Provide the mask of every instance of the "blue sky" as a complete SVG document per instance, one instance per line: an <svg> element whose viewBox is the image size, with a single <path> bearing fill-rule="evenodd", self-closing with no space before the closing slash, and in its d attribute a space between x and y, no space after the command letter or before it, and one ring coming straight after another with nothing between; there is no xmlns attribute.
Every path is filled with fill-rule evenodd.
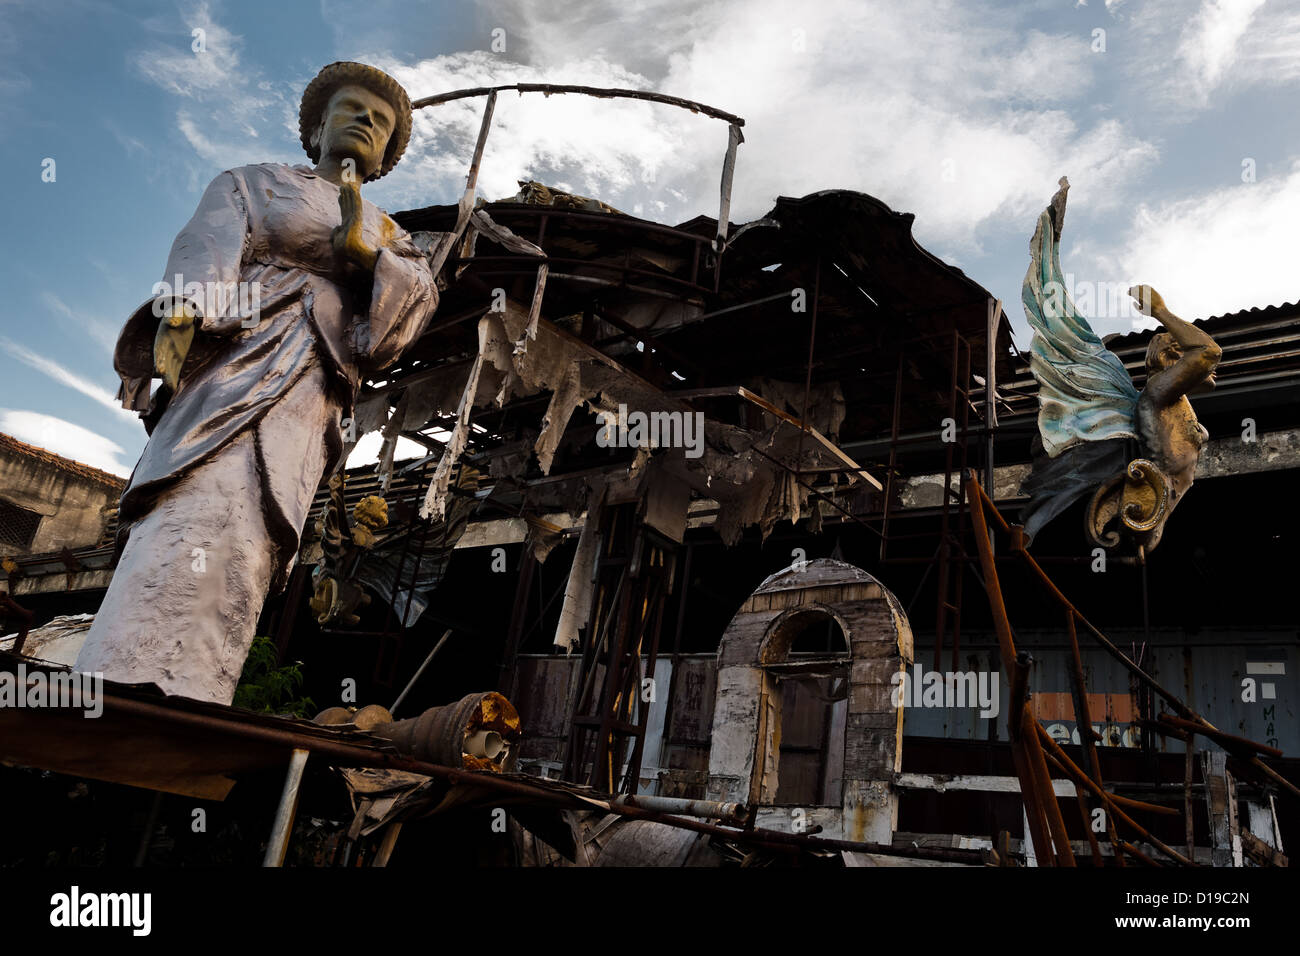
<svg viewBox="0 0 1300 956"><path fill-rule="evenodd" d="M1300 219L1300 0L1106 0L1003 3L918 0L789 3L772 0L589 0L558 2L129 2L0 0L0 160L8 187L0 273L6 293L0 313L0 430L121 475L128 473L146 439L135 416L115 408L111 347L122 322L161 276L169 246L207 183L224 168L250 162L305 162L295 132L300 91L320 67L336 59L360 59L390 70L417 96L472 86L528 81L639 87L697 99L747 118L731 213L736 222L760 216L777 197L836 187L862 190L916 216L917 239L1000 296L1027 345L1019 293L1035 219L1065 173L1073 183L1062 256L1081 306L1101 334L1132 329L1135 320L1109 294L1137 281L1153 284L1176 311L1188 318L1300 299L1292 224ZM669 108L623 101L507 96L500 101L479 188L491 200L511 195L517 179L532 178L595 196L629 212L672 223L717 210L717 181L727 133L723 124ZM365 188L369 199L391 210L454 200L461 187L482 101L462 101L419 114L408 155L391 176ZM42 180L46 159L54 159L54 182Z"/></svg>

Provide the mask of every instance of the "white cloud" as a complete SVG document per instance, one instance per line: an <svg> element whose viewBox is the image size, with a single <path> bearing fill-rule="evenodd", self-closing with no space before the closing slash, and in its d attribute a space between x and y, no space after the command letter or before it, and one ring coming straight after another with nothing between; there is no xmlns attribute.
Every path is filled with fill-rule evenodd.
<svg viewBox="0 0 1300 956"><path fill-rule="evenodd" d="M1156 161L1157 148L1114 119L1091 120L1085 101L1098 62L1085 35L1051 35L1028 28L1015 11L932 0L893 6L838 0L791 10L775 0L712 3L592 1L546 9L512 1L486 4L484 19L507 29L508 54L459 53L414 64L378 62L406 84L413 97L460 88L528 81L653 89L703 102L746 118L746 141L738 153L732 217L739 221L766 213L775 197L837 187L869 191L897 209L915 212L926 240L974 249L979 230L997 218L1033 216L1045 189L1066 171L1081 184L1078 199L1096 211L1116 204L1123 187ZM480 192L493 199L512 195L518 178L564 183L625 210L666 208L655 216L671 222L718 210L718 181L726 139L725 124L668 107L631 101L507 94L501 96L480 177ZM418 115L408 157L376 190L390 208L453 200L461 187L484 105L481 97L424 110Z"/></svg>
<svg viewBox="0 0 1300 956"><path fill-rule="evenodd" d="M111 355L114 351L118 336L117 332L109 323L85 313L75 311L53 292L43 292L40 297L47 307L79 331L86 333L97 342Z"/></svg>
<svg viewBox="0 0 1300 956"><path fill-rule="evenodd" d="M1175 313L1189 319L1300 300L1300 279L1295 266L1294 224L1300 217L1300 165L1298 161L1286 174L1194 195L1164 203L1138 206L1129 229L1113 250L1093 252L1081 243L1075 261L1087 271L1119 281L1148 283L1160 292Z"/></svg>
<svg viewBox="0 0 1300 956"><path fill-rule="evenodd" d="M56 417L36 412L0 408L0 431L20 440L82 463L125 478L131 474L132 466L123 462L121 457L126 451L114 442L93 431Z"/></svg>
<svg viewBox="0 0 1300 956"><path fill-rule="evenodd" d="M1241 42L1258 10L1264 4L1264 0L1204 0L1196 16L1191 19L1181 35L1177 55L1190 72L1193 83L1191 92L1203 102L1208 101L1209 95L1221 82L1239 56Z"/></svg>
<svg viewBox="0 0 1300 956"><path fill-rule="evenodd" d="M1139 84L1138 98L1150 107L1178 114L1211 108L1229 93L1294 84L1300 77L1300 0L1203 0L1189 17L1189 0L1147 0L1125 18L1131 29L1126 42L1137 52L1127 67Z"/></svg>
<svg viewBox="0 0 1300 956"><path fill-rule="evenodd" d="M55 361L5 337L0 337L0 347L14 358L65 386L74 389L101 405L112 410L125 420L138 424L138 416L134 412L124 409L112 393L81 376Z"/></svg>
<svg viewBox="0 0 1300 956"><path fill-rule="evenodd" d="M202 50L193 49L199 38L182 45L169 38L168 42L135 52L132 57L133 66L146 78L181 101L173 122L199 157L209 165L223 169L245 164L274 161L282 153L276 140L269 144L260 138L260 132L283 122L290 104L285 91L262 79L261 71L241 60L242 39L214 20L207 2L189 5L182 13L181 22L189 31L202 30ZM176 23L166 23L167 32L175 34Z"/></svg>

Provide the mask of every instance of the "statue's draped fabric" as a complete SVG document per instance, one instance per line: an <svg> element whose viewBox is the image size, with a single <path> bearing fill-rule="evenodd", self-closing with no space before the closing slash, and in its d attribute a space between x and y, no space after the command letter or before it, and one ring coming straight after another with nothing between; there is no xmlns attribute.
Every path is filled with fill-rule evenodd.
<svg viewBox="0 0 1300 956"><path fill-rule="evenodd" d="M1137 437L1134 420L1139 394L1117 356L1107 348L1073 304L1059 261L1059 229L1053 217L1064 218L1064 189L1040 216L1030 245L1031 263L1022 286L1022 299L1028 320L1035 333L1031 343L1030 368L1039 385L1039 436L1042 452L1036 455L1032 471L1021 489L1031 496L1021 518L1029 539L1067 507L1125 466Z"/></svg>
<svg viewBox="0 0 1300 956"><path fill-rule="evenodd" d="M174 242L163 279L169 288L140 307L128 321L114 353L125 405L146 410L157 318L184 298L198 314L196 334L176 391L155 426L121 500L119 542L121 554L112 584L77 662L78 670L101 671L112 680L156 683L169 693L230 703L266 592L283 586L295 557L303 524L322 475L334 471L343 453L342 421L350 417L363 373L388 366L419 337L438 303L434 280L425 256L383 211L363 200L364 242L380 250L373 276L338 263L330 233L341 222L337 186L303 166L266 164L222 172L207 189L193 217Z"/></svg>
<svg viewBox="0 0 1300 956"><path fill-rule="evenodd" d="M1103 343L1083 317L1078 314L1068 292L1059 261L1059 245L1049 208L1040 215L1031 244L1031 264L1022 287L1022 299L1028 320L1035 333L1031 345L1030 368L1039 385L1039 430L1045 452L1053 458L1072 445L1121 437L1137 439L1133 420L1139 395L1121 361Z"/></svg>

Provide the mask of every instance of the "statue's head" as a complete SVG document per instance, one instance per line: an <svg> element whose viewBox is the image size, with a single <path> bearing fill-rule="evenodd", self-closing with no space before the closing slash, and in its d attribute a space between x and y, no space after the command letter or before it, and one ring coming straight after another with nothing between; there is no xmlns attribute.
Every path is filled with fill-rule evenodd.
<svg viewBox="0 0 1300 956"><path fill-rule="evenodd" d="M407 145L411 130L411 108L408 94L397 81L381 70L359 63L344 61L328 65L311 81L304 93L300 109L300 138L310 160L318 163L325 157L354 160L363 181L372 181L386 174L396 165Z"/></svg>
<svg viewBox="0 0 1300 956"><path fill-rule="evenodd" d="M1172 335L1167 332L1159 332L1152 336L1147 349L1145 364L1149 376L1170 367L1178 361L1182 354L1181 349Z"/></svg>
<svg viewBox="0 0 1300 956"><path fill-rule="evenodd" d="M1183 355L1182 349L1172 335L1167 332L1157 332L1150 340L1146 355L1146 366L1148 379L1153 375L1174 365ZM1215 374L1212 370L1203 381L1190 390L1190 394L1197 394L1213 390L1217 383Z"/></svg>

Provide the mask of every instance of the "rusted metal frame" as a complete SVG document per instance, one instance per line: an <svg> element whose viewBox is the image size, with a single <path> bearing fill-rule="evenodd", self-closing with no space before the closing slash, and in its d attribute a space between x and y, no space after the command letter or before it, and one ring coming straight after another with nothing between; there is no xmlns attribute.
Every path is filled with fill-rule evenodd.
<svg viewBox="0 0 1300 956"><path fill-rule="evenodd" d="M646 589L649 594L653 589L653 598L647 598L646 613L654 616L652 625L648 620L642 622L641 637L635 650L635 671L639 672L641 650L648 624L649 640L646 649L646 673L652 680L655 671L662 632L662 622L665 603L672 592L672 582L676 557L669 549L656 545L652 536L648 546L652 552L662 555L664 560L658 571L649 576ZM648 724L650 708L642 696L637 682L633 679L630 691L636 704L637 724L639 731L634 737L633 751L627 765L624 782L625 793L635 794L640 784L640 770L644 754L645 732Z"/></svg>
<svg viewBox="0 0 1300 956"><path fill-rule="evenodd" d="M389 625L396 617L395 606L400 589L402 576L414 536L414 528L408 525L408 530L404 537L402 554L394 575L394 582L377 652L373 675L375 680L385 685L391 685L396 675L396 670L411 608L411 603L418 581L421 562L427 551L428 538L432 525L432 520L423 523L420 533L420 542L411 572L412 576L410 586L406 591L406 599L397 630L390 635ZM385 656L384 651L390 637L396 646L392 651L392 661L385 674L381 674L381 665ZM447 524L443 519L443 543L445 547Z"/></svg>
<svg viewBox="0 0 1300 956"><path fill-rule="evenodd" d="M994 436L998 426L996 399L996 338L1002 314L1002 301L990 299L989 318L986 330L984 405L985 464L985 484L995 495L994 480Z"/></svg>
<svg viewBox="0 0 1300 956"><path fill-rule="evenodd" d="M507 221L535 216L546 219L579 220L602 224L609 232L621 232L630 234L650 232L659 234L707 248L712 238L659 223L627 216L613 216L607 213L556 207L499 201L488 204L495 220L510 228ZM541 246L540 241L533 244Z"/></svg>
<svg viewBox="0 0 1300 956"><path fill-rule="evenodd" d="M697 373L703 371L703 367L689 357L670 346L664 344L662 340L652 335L647 331L639 329L622 319L602 309L595 317L599 321L610 324L622 331L625 335L601 340L597 345L630 337L643 341L657 352L661 352L684 368Z"/></svg>
<svg viewBox="0 0 1300 956"><path fill-rule="evenodd" d="M1120 662L1138 679L1159 695L1183 717L1210 731L1222 733L1160 684L1127 656L1081 614L1077 611L1024 546L1022 529L1017 526L1018 533L1013 536L1013 548L1036 575L1050 593L1063 607L1073 611L1079 622L1083 624L1101 646ZM1244 767L1250 767L1299 798L1300 788L1267 765L1257 755L1247 758L1239 757ZM1005 527L1006 523L991 501L980 488L979 493L983 501L987 502L992 512Z"/></svg>
<svg viewBox="0 0 1300 956"><path fill-rule="evenodd" d="M1037 736L1046 748L1053 761L1076 785L1087 789L1105 803L1110 812L1148 842L1170 858L1184 865L1194 866L1193 861L1165 844L1140 825L1121 808L1113 795L1091 780L1073 762L1064 751L1041 726L1037 726Z"/></svg>
<svg viewBox="0 0 1300 956"><path fill-rule="evenodd" d="M729 226L729 216L737 146L745 140L739 124L731 123L728 129L728 144L724 159L720 187L720 203L717 224L717 234L712 246L714 252L720 257L727 247L727 238Z"/></svg>
<svg viewBox="0 0 1300 956"><path fill-rule="evenodd" d="M1151 858L1133 845L1127 842L1121 841L1119 845L1123 851L1149 866L1156 868L1164 867L1163 865Z"/></svg>
<svg viewBox="0 0 1300 956"><path fill-rule="evenodd" d="M408 621L411 608L411 599L414 595L418 583L421 562L427 553L428 538L433 522L425 521L421 530L421 540L412 572L411 586L407 591L407 599L405 603L400 623L400 633L404 633L408 625ZM442 529L440 548L445 550L449 516L445 516L441 521ZM395 578L395 583L400 582L400 572Z"/></svg>
<svg viewBox="0 0 1300 956"><path fill-rule="evenodd" d="M613 743L612 739L613 725L618 719L612 711L620 675L620 659L626 652L628 622L633 586L624 586L611 629L608 634L605 680L599 707L599 727L591 777L592 785L607 792L615 792L612 758ZM629 580L629 568L625 566L620 574L625 580Z"/></svg>
<svg viewBox="0 0 1300 956"><path fill-rule="evenodd" d="M1013 648L1006 612L996 572L996 565L991 552L991 541L987 533L985 506L989 509L1005 530L1010 530L1005 521L984 492L972 472L968 472L967 490L971 505L972 522L975 526L976 538L985 575L985 587L994 610L995 628L1002 644L1002 633L1005 628L1007 646ZM1117 846L1118 836L1114 830L1114 821L1108 816L1108 835ZM1073 618L1078 612L1066 601L1066 611L1070 614L1069 631L1074 634ZM1094 749L1086 750L1097 769L1098 787L1100 783L1100 770ZM1086 734L1081 732L1081 740L1090 739L1091 727L1090 722L1086 726ZM1030 721L1039 732L1043 731L1030 712ZM1013 708L1017 706L1013 680ZM1081 662L1079 680L1082 687ZM1035 732L1033 735L1036 741L1040 733ZM1086 713L1086 698L1083 702L1083 708ZM1076 699L1076 718L1079 703Z"/></svg>
<svg viewBox="0 0 1300 956"><path fill-rule="evenodd" d="M474 151L468 172L465 189L457 205L457 217L453 231L435 249L432 258L436 273L440 271L453 247L460 242L462 252L467 251L472 233L467 229L473 210L478 175L487 138L489 133L496 100L496 91L487 90L487 98Z"/></svg>
<svg viewBox="0 0 1300 956"><path fill-rule="evenodd" d="M585 761L591 720L598 702L595 685L597 662L609 638L609 630L613 616L611 609L619 602L625 579L625 575L618 574L611 594L603 582L608 567L615 563L610 559L611 529L617 525L613 508L601 516L602 531L598 529L595 566L592 570L592 587L594 591L585 631L588 638L584 645L578 680L574 688L573 702L569 709L569 732L564 771L566 778L576 782L580 779Z"/></svg>
<svg viewBox="0 0 1300 956"><path fill-rule="evenodd" d="M953 555L952 509L954 493L951 486L958 441L945 443L945 470L941 494L938 586L938 601L936 607L936 635L934 657L934 670L942 671L941 658L948 625L949 611L955 617L952 653L952 671L959 669L960 599L963 576L959 567L953 583L951 566ZM958 506L958 544L964 527L962 518L969 424L969 393L970 353L969 344L957 329L953 329L949 399L949 418L957 428L957 402L960 394L962 402L960 445L959 488L956 493ZM961 387L963 353L965 357L966 387ZM949 600L950 585L953 589L953 599Z"/></svg>
<svg viewBox="0 0 1300 956"><path fill-rule="evenodd" d="M516 690L518 656L523 637L528 597L531 591L537 563L532 549L525 543L516 588L503 656L499 669L498 688L508 699L512 699Z"/></svg>
<svg viewBox="0 0 1300 956"><path fill-rule="evenodd" d="M1024 806L1026 824L1029 832L1025 835L1032 843L1039 866L1054 866L1056 858L1049 830L1046 824L1044 808L1040 802L1039 792L1033 782L1033 771L1022 743L1018 740L1011 743L1011 750L1014 764L1020 784L1022 802Z"/></svg>
<svg viewBox="0 0 1300 956"><path fill-rule="evenodd" d="M1041 728L1034 716L1031 703L1027 701L1022 716L1022 733L1027 761L1032 771L1034 784L1038 789L1040 804L1044 810L1050 835L1055 846L1056 866L1075 867L1076 863L1059 803L1056 797L1038 733Z"/></svg>
<svg viewBox="0 0 1300 956"><path fill-rule="evenodd" d="M860 516L852 513L835 501L833 497L821 491L810 484L803 482L799 477L798 471L781 461L768 454L754 445L750 450L765 458L794 476L797 484L821 500L825 501L838 511L846 518L879 536L881 532L873 527Z"/></svg>
<svg viewBox="0 0 1300 956"><path fill-rule="evenodd" d="M950 553L947 560L950 566L956 561L953 596L954 616L952 628L951 669L954 673L960 670L959 652L960 648L963 588L965 577L964 571L966 520L965 474L969 451L970 409L971 354L969 341L959 333L954 333L962 346L965 362L965 378L966 386L961 392L963 400L962 439L961 456L962 466L958 473L958 485L955 502L957 531L952 541L956 546L956 556ZM945 474L945 504L949 503L951 475Z"/></svg>
<svg viewBox="0 0 1300 956"><path fill-rule="evenodd" d="M883 489L879 482L841 449L803 419L795 417L756 393L742 386L722 386L702 389L686 389L664 393L669 396L681 400L692 401L697 398L728 397L738 397L761 409L775 418L801 430L801 433L814 437L823 450L845 464L843 468L830 468L816 467L806 472L797 467L786 469L796 477L829 473L854 475L878 491Z"/></svg>
<svg viewBox="0 0 1300 956"><path fill-rule="evenodd" d="M547 255L547 262L553 265L572 265L626 275L630 274L660 280L667 284L683 287L687 291L697 293L707 293L709 289L696 283L659 271L632 266L626 263L616 265L573 257L555 257ZM466 265L479 262L490 264L529 261L526 257L518 255L476 255L457 259L458 264ZM638 287L627 285L625 277L617 280L610 280L615 287L633 289ZM478 275L512 274L499 271L492 272L477 272ZM533 267L517 270L520 275L533 271Z"/></svg>
<svg viewBox="0 0 1300 956"><path fill-rule="evenodd" d="M1111 793L1110 796L1113 801L1122 807L1130 809L1163 815L1176 816L1181 816L1180 811L1174 808L1139 800L1121 795L1117 793Z"/></svg>
<svg viewBox="0 0 1300 956"><path fill-rule="evenodd" d="M1192 793L1194 758L1193 737L1190 733L1183 736L1185 748L1184 775L1184 795L1185 839L1188 858L1195 859L1194 821Z"/></svg>
<svg viewBox="0 0 1300 956"><path fill-rule="evenodd" d="M1260 754L1275 758L1283 757L1283 751L1242 737L1214 729L1197 722L1162 714L1157 717L1157 723L1170 725L1189 734L1199 734L1217 743L1234 756L1242 757L1238 750L1248 754Z"/></svg>
<svg viewBox="0 0 1300 956"><path fill-rule="evenodd" d="M886 486L884 492L883 512L879 558L883 563L887 558L887 547L889 540L889 522L892 510L894 482L896 471L898 446L900 439L904 357L904 345L900 344L898 353L894 395L894 401L889 450L889 461L886 478Z"/></svg>
<svg viewBox="0 0 1300 956"><path fill-rule="evenodd" d="M697 321L701 321L714 318L721 315L753 307L775 301L781 300L789 302L792 294L788 291L784 291L775 294L747 301L705 313L697 317Z"/></svg>
<svg viewBox="0 0 1300 956"><path fill-rule="evenodd" d="M800 429L795 459L795 469L802 469L802 451L806 432L808 428L808 411L810 399L811 378L814 361L822 255L819 251L815 261L814 281L808 345L808 354L805 379L805 386L801 413L799 417Z"/></svg>
<svg viewBox="0 0 1300 956"><path fill-rule="evenodd" d="M1014 740L1015 727L1020 727L1022 737L1037 739L1036 735L1024 733L1026 720L1036 726L1030 706L1013 691L1011 709L1021 713L1021 723L1012 726L1012 749L1036 856L1050 866L1057 860L1049 832L1051 808L1040 801L1041 789L1036 778L1039 768L1029 752L1027 740ZM1009 622L994 560L978 482L971 479L967 485L973 527L995 630L1005 671L1013 688L1019 678L1023 690L1027 672L1021 667L1021 676L1017 678L1013 664L1017 659ZM1047 792L1059 818L1059 808L1048 780ZM1067 839L1064 850L1070 853Z"/></svg>
<svg viewBox="0 0 1300 956"><path fill-rule="evenodd" d="M398 708L435 657L453 633L453 629L447 628L420 666L407 683L392 705L388 708L390 715L395 715Z"/></svg>
<svg viewBox="0 0 1300 956"><path fill-rule="evenodd" d="M732 829L681 816L660 814L636 807L610 805L611 812L711 835L743 844L783 850L805 848L812 850L834 850L979 865L982 861L982 851L939 848L895 847L891 844L869 844L758 828Z"/></svg>
<svg viewBox="0 0 1300 956"><path fill-rule="evenodd" d="M628 792L626 788L634 783L639 784L639 757L636 745L643 738L644 725L639 711L639 682L642 676L640 650L645 640L654 582L643 567L644 551L651 547L638 536L638 548L642 549L641 559L634 562L636 586L631 589L630 619L625 629L626 636L618 665L618 689L608 708L611 732L608 739L611 767L611 783L608 789L611 793ZM633 754L627 754L628 736L633 738ZM635 775L631 773L633 757L638 757Z"/></svg>
<svg viewBox="0 0 1300 956"><path fill-rule="evenodd" d="M1096 736L1094 732L1086 692L1086 687L1075 623L1075 611L1071 608L1066 611L1067 632L1071 651L1069 675L1074 706L1076 723L1079 727L1083 756L1083 770L1098 783L1102 783L1099 761L1095 746Z"/></svg>
<svg viewBox="0 0 1300 956"><path fill-rule="evenodd" d="M1096 837L1091 824L1090 811L1082 789L1076 787L1076 803L1079 813L1081 824L1088 841L1094 867L1104 867L1104 860L1099 842Z"/></svg>
<svg viewBox="0 0 1300 956"><path fill-rule="evenodd" d="M638 592L640 606L636 618L636 641L630 644L625 659L624 692L629 723L635 705L635 731L625 732L624 736L632 736L633 749L624 774L624 792L635 793L640 784L640 771L644 750L645 734L649 718L649 708L641 695L641 656L644 651L647 658L645 675L653 677L661 634L664 604L671 593L673 567L668 561L676 561L651 530L644 527L638 529L638 537L642 538L642 561L638 571L643 583ZM618 752L620 763L626 744L625 740ZM656 558L662 558L661 563L656 563Z"/></svg>
<svg viewBox="0 0 1300 956"><path fill-rule="evenodd" d="M518 83L488 87L469 88L425 97L413 101L411 105L412 110L439 105L459 99L488 95L494 98L497 92L515 91L519 93L540 92L547 96L558 94L572 93L600 98L631 98L674 106L742 127L746 124L742 118L695 101L660 93L620 88L606 88L565 84Z"/></svg>
<svg viewBox="0 0 1300 956"><path fill-rule="evenodd" d="M1093 729L1075 623L1075 612L1071 609L1066 611L1067 629L1071 652L1069 676L1074 707L1076 723L1080 730L1080 736L1085 772L1101 786L1102 782L1099 758L1095 746L1096 736ZM1122 864L1122 855L1119 851L1119 838L1110 815L1105 815L1106 832L1115 852L1115 858ZM1085 825L1091 846L1096 842L1090 819L1085 819ZM1085 793L1079 789L1078 796L1081 809L1090 809Z"/></svg>
<svg viewBox="0 0 1300 956"><path fill-rule="evenodd" d="M620 289L644 295L680 303L682 299L681 294L589 276L585 276L568 273L548 271L548 281L557 280L606 288ZM501 270L475 272L474 276L479 279L509 276L533 275L535 270L531 269Z"/></svg>
<svg viewBox="0 0 1300 956"><path fill-rule="evenodd" d="M702 824L698 821L631 806L621 806L569 792L553 790L488 773L441 766L388 751L341 740L328 740L328 732L306 733L300 731L221 719L211 715L181 711L150 702L114 697L107 703L112 709L160 723L222 733L283 747L287 750L302 749L327 758L341 766L376 767L408 771L444 781L450 785L464 785L580 809L595 806L623 816L636 817L750 844L772 843L777 845L854 851L904 857L979 863L979 851L907 847L824 839L806 835L756 829L742 831Z"/></svg>
<svg viewBox="0 0 1300 956"><path fill-rule="evenodd" d="M680 596L674 631L674 637L672 653L672 662L675 675L681 652L681 639L686 618L687 598L689 593L695 543L688 540L685 544L686 549L682 579L682 585L679 589Z"/></svg>
<svg viewBox="0 0 1300 956"><path fill-rule="evenodd" d="M947 623L947 615L951 544L949 537L950 488L955 442L946 442L944 478L941 490L940 525L938 552L937 589L933 667L934 671L942 671L942 655ZM957 331L953 329L952 337L951 371L948 410L950 419L956 428L956 406L959 375Z"/></svg>
<svg viewBox="0 0 1300 956"><path fill-rule="evenodd" d="M1042 801L1042 794L1034 779L1034 772L1024 744L1023 717L1027 693L1028 655L1018 655L1010 675L1008 729L1013 760L1019 781L1026 822L1029 831L1026 837L1032 841L1038 863L1042 866L1053 866L1056 862L1056 856L1046 818L1046 809Z"/></svg>

